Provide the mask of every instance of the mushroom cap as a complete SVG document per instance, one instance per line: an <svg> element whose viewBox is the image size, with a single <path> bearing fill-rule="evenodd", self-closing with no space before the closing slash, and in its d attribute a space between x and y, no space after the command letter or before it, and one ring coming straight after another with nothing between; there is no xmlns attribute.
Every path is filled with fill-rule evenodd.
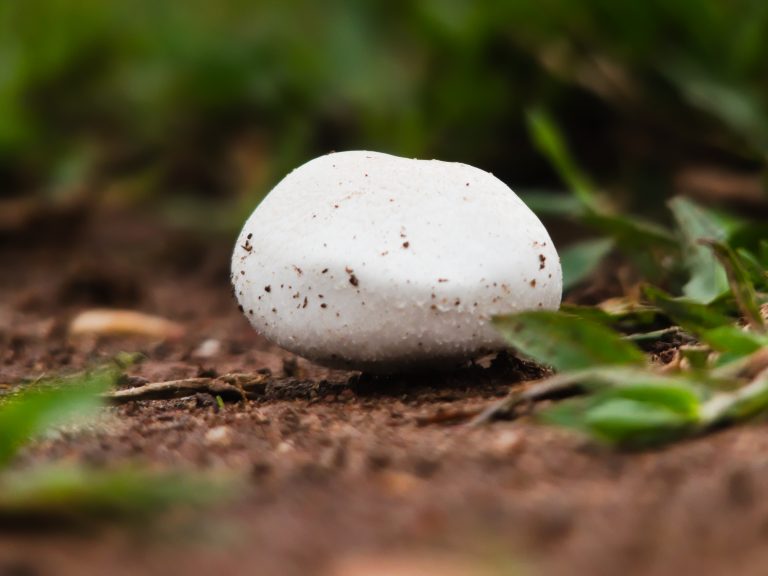
<svg viewBox="0 0 768 576"><path fill-rule="evenodd" d="M557 252L544 226L514 192L492 174L462 163L408 159L376 152L350 151L321 156L292 171L269 193L245 223L232 256L232 278L236 296L253 328L282 347L324 365L378 371L395 371L429 365L444 366L505 347L505 342L489 323L491 316L531 309L558 309L562 295L562 272Z"/></svg>

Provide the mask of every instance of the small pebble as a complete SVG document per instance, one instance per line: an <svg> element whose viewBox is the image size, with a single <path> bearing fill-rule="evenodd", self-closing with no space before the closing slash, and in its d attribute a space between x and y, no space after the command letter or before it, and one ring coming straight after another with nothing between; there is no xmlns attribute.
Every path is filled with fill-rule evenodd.
<svg viewBox="0 0 768 576"><path fill-rule="evenodd" d="M210 429L206 432L204 439L205 446L214 447L226 447L232 444L233 436L232 429L228 426L222 426L217 426Z"/></svg>
<svg viewBox="0 0 768 576"><path fill-rule="evenodd" d="M192 356L196 358L211 358L217 356L221 351L222 344L220 340L210 338L205 340L192 352Z"/></svg>

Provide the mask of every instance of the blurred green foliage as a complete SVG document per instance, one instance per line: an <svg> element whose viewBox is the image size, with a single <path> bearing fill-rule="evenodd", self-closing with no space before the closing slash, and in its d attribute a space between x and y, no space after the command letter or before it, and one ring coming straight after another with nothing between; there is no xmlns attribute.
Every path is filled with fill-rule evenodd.
<svg viewBox="0 0 768 576"><path fill-rule="evenodd" d="M0 194L34 191L56 195L85 185L104 191L116 187L122 197L143 199L169 195L237 198L249 206L291 167L331 149L370 148L405 155L466 161L495 172L516 188L556 183L547 163L535 153L525 126L525 111L536 106L551 110L590 173L617 183L635 198L659 198L668 192L670 172L682 162L710 158L760 168L768 150L768 75L764 74L768 45L768 4L761 0L650 0L643 2L548 0L427 0L416 4L399 0L304 2L213 0L111 2L107 0L7 0L0 7Z"/></svg>
<svg viewBox="0 0 768 576"><path fill-rule="evenodd" d="M668 203L677 223L678 245L667 248L668 264L659 261L644 282L666 277L677 298L651 283L644 284L641 298L628 295L605 301L597 307L565 306L559 311L527 311L494 318L493 325L515 350L556 370L560 373L521 392L514 390L508 397L482 413L480 421L511 412L526 400L541 399L555 392L582 393L588 397L554 406L541 414L545 422L573 428L603 442L624 447L645 447L701 434L731 423L766 417L768 410L768 254L764 249L765 239L745 246L743 238L765 237L765 225L716 214L685 198L675 197ZM602 256L592 248L602 242L609 248L619 239L610 237L580 243L563 252L564 284L581 281L585 269L592 271ZM579 191L567 174L578 170L565 146L557 145L558 154L548 153L582 205L582 219L596 193L589 185ZM665 365L644 356L642 346L648 350L674 350L675 357ZM633 260L633 252L647 252L647 241L624 245L625 256ZM553 125L544 131L551 142L559 141L559 134Z"/></svg>
<svg viewBox="0 0 768 576"><path fill-rule="evenodd" d="M145 520L171 507L198 507L220 501L237 487L232 476L194 475L177 472L160 474L126 466L98 469L70 462L63 464L43 464L21 467L14 466L14 459L27 444L68 426L72 429L96 428L98 424L95 418L104 406L103 394L114 386L120 373L113 367L102 367L89 372L34 382L14 392L0 395L0 528L14 528L31 522L41 526L51 522L67 524L91 522L98 520Z"/></svg>

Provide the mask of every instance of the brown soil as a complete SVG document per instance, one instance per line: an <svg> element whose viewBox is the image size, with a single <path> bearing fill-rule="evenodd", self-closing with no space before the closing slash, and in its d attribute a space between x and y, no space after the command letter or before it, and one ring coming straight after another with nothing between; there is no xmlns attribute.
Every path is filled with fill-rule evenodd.
<svg viewBox="0 0 768 576"><path fill-rule="evenodd" d="M148 531L112 525L85 530L18 530L6 526L0 534L0 575L93 574L404 574L765 574L768 559L768 434L764 425L741 427L653 452L616 454L564 432L538 426L528 417L470 429L463 419L537 371L531 366L511 359L449 375L427 375L378 380L317 367L281 351L253 333L231 298L228 283L229 244L174 232L125 217L101 215L92 226L12 235L0 245L0 384L16 385L46 374L75 371L108 360L121 351L141 351L145 358L121 385L269 368L275 376L259 399L220 407L205 393L185 399L137 402L118 407L103 428L56 435L29 448L14 465L20 467L42 461L72 461L100 467L137 463L154 469L219 470L245 473L248 484L232 502L181 524L171 518ZM73 339L67 336L67 322L77 311L106 305L155 313L184 324L187 336L172 342L157 342L125 337ZM222 348L211 357L200 358L194 353L206 339L219 340Z"/></svg>

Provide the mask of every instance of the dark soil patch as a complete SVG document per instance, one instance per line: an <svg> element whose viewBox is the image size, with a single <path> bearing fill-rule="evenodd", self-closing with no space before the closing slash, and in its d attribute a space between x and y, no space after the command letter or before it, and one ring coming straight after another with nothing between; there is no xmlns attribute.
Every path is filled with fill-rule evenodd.
<svg viewBox="0 0 768 576"><path fill-rule="evenodd" d="M187 523L169 517L151 530L111 527L85 531L0 532L0 575L27 574L355 574L406 573L427 562L431 573L508 574L510 567L525 563L524 574L764 574L768 553L768 436L765 425L741 427L653 452L625 454L600 449L562 431L540 427L527 418L474 429L461 425L465 418L519 382L539 375L534 367L508 358L469 367L458 373L378 379L318 367L275 348L252 331L232 300L228 285L229 244L209 243L133 219L104 215L67 244L38 241L27 246L6 238L0 253L0 384L13 385L48 374L74 371L103 362L122 351L141 351L145 358L120 385L268 369L275 376L258 400L228 404L222 409L207 393L182 399L138 402L110 409L112 416L103 429L60 434L30 447L15 464L20 467L40 461L76 461L103 468L133 462L156 469L221 470L246 474L249 484L233 503ZM188 335L177 341L161 343L132 338L70 339L66 323L79 310L107 305L125 306L176 320L186 327ZM202 342L212 339L220 344L213 355L200 355ZM652 353L665 357L676 343L671 342Z"/></svg>

